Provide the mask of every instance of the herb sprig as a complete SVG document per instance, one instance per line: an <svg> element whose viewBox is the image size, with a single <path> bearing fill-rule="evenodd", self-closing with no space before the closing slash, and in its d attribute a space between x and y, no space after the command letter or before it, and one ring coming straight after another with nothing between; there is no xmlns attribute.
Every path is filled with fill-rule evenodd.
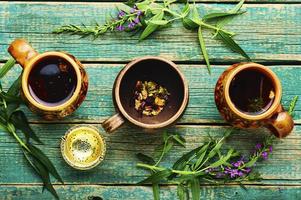
<svg viewBox="0 0 301 200"><path fill-rule="evenodd" d="M43 144L30 126L24 112L20 109L20 105L23 103L20 97L21 76L12 84L8 91L4 91L1 84L1 80L5 75L15 64L15 60L11 58L0 69L0 130L8 133L16 139L20 146L25 158L42 180L45 188L57 199L59 199L58 195L55 190L51 183L50 178L50 174L54 176L58 180L63 184L63 181L52 163L46 155L37 147L31 143L31 139L32 140L39 144ZM24 135L25 141L18 135L21 131Z"/></svg>
<svg viewBox="0 0 301 200"><path fill-rule="evenodd" d="M181 21L185 28L192 31L196 30L199 40L200 47L209 72L211 74L211 67L208 53L205 42L204 33L204 29L209 29L213 34L213 38L220 40L224 43L224 45L233 51L240 54L248 60L250 60L250 58L242 48L233 40L234 33L225 29L224 26L232 20L234 16L243 14L244 12L240 10L245 0L241 0L233 9L225 12L215 12L209 13L201 17L199 13L200 13L195 3L190 3L186 0L163 0L163 2L158 2L155 0L145 0L143 1L129 1L128 4L122 4L118 10L117 17L113 17L104 24L102 25L97 24L90 26L84 24L80 25L68 24L70 25L64 25L54 30L53 33L60 34L65 33L81 35L83 37L91 35L96 38L107 32L120 32L122 31L140 33L139 41L145 39L155 32L169 26L176 21ZM172 6L178 3L185 3L185 6L180 11L176 6Z"/></svg>

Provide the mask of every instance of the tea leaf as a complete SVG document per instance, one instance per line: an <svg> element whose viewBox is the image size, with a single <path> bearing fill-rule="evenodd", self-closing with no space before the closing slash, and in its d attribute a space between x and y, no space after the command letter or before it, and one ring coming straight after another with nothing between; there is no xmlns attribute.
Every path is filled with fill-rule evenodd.
<svg viewBox="0 0 301 200"><path fill-rule="evenodd" d="M34 157L38 159L48 170L54 177L62 183L63 183L63 181L62 179L55 168L52 163L44 153L39 149L33 145L28 145L28 147L32 153Z"/></svg>
<svg viewBox="0 0 301 200"><path fill-rule="evenodd" d="M0 79L14 66L16 62L15 59L11 58L0 68Z"/></svg>
<svg viewBox="0 0 301 200"><path fill-rule="evenodd" d="M24 149L22 147L22 149L24 156L28 162L33 168L35 170L42 180L44 184L44 187L57 199L59 199L59 197L52 185L50 181L50 179L48 171L46 170L44 165L38 160L34 157L30 158L29 154L30 156L31 154Z"/></svg>
<svg viewBox="0 0 301 200"><path fill-rule="evenodd" d="M203 37L202 30L201 26L199 26L198 31L198 36L201 49L204 59L206 63L209 74L211 74L211 65L210 65L208 53L206 49L205 42Z"/></svg>
<svg viewBox="0 0 301 200"><path fill-rule="evenodd" d="M227 47L229 47L231 50L240 54L243 56L249 61L251 60L250 58L244 51L230 36L225 33L221 31L219 31L218 34L219 35L221 39Z"/></svg>
<svg viewBox="0 0 301 200"><path fill-rule="evenodd" d="M296 96L291 100L288 110L288 112L291 116L293 114L295 107L297 103L299 97L297 96Z"/></svg>
<svg viewBox="0 0 301 200"><path fill-rule="evenodd" d="M195 179L191 179L190 182L191 192L192 196L192 200L200 200L200 183L198 178L193 178Z"/></svg>
<svg viewBox="0 0 301 200"><path fill-rule="evenodd" d="M173 172L169 169L164 169L166 170L159 171L152 174L152 175L140 182L137 184L153 183L158 183L163 180L170 176L172 173Z"/></svg>
<svg viewBox="0 0 301 200"><path fill-rule="evenodd" d="M153 192L154 200L160 200L159 185L157 184L153 184L152 186Z"/></svg>
<svg viewBox="0 0 301 200"><path fill-rule="evenodd" d="M154 159L149 156L146 155L141 153L137 153L139 154L136 154L136 157L143 162L147 164L154 165L155 163Z"/></svg>
<svg viewBox="0 0 301 200"><path fill-rule="evenodd" d="M222 18L232 16L239 15L244 13L246 12L239 12L231 13L223 12L225 13L221 12L217 12L219 13L210 13L202 17L202 19L206 21L219 19Z"/></svg>
<svg viewBox="0 0 301 200"><path fill-rule="evenodd" d="M156 30L159 26L151 23L148 23L147 27L144 30L140 36L139 40L142 40L146 38L147 37ZM152 20L162 20L164 15L164 12L161 12L155 15L155 16L150 19Z"/></svg>
<svg viewBox="0 0 301 200"><path fill-rule="evenodd" d="M31 138L37 142L41 144L42 144L41 140L40 140L29 125L27 118L24 113L23 111L19 110L14 112L13 112L10 117L10 119L14 126L19 129L24 133L27 143L29 140L29 138Z"/></svg>

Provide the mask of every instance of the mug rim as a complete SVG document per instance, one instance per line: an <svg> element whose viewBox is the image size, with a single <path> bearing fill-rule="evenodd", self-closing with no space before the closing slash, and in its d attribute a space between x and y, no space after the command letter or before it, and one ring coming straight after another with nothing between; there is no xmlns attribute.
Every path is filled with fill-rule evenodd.
<svg viewBox="0 0 301 200"><path fill-rule="evenodd" d="M282 93L282 87L279 79L275 73L272 70L265 66L257 63L246 63L241 65L240 65L233 70L229 75L225 84L225 98L227 103L232 111L237 115L243 118L251 120L259 120L264 119L270 116L276 111L280 104ZM271 106L264 112L260 114L256 115L250 115L243 112L238 109L234 104L231 99L229 92L230 85L235 75L236 75L240 72L249 68L260 69L260 71L269 77L273 83L275 90L275 98Z"/></svg>
<svg viewBox="0 0 301 200"><path fill-rule="evenodd" d="M57 111L62 110L72 104L76 100L80 93L82 80L81 73L79 67L74 67L78 65L75 60L74 60L68 55L62 52L54 51L50 51L39 54L31 59L29 61L24 68L22 75L22 83L21 85L23 93L26 99L33 105L39 109L46 111ZM68 61L72 66L76 73L77 79L77 83L76 88L73 93L71 97L65 102L59 105L55 106L47 106L37 102L32 96L29 91L28 84L28 78L31 71L35 63L40 60L44 57L48 57L46 56L56 56L61 57Z"/></svg>
<svg viewBox="0 0 301 200"><path fill-rule="evenodd" d="M175 63L165 58L156 56L145 56L136 59L128 63L120 72L117 77L115 81L114 96L115 102L117 106L118 110L127 120L135 125L136 125L143 128L154 129L162 128L167 126L173 123L182 115L186 108L188 104L189 96L189 89L188 84L185 78L183 73L180 71ZM172 117L165 121L160 123L154 124L148 124L137 121L126 112L121 102L119 93L122 80L127 71L132 67L138 63L146 60L158 60L168 64L172 69L176 71L182 81L184 88L184 93L183 100L180 107L177 111Z"/></svg>

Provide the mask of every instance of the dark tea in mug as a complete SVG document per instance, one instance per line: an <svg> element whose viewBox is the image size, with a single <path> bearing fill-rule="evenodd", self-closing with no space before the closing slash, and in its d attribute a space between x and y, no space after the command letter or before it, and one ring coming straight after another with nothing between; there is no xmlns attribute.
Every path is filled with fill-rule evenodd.
<svg viewBox="0 0 301 200"><path fill-rule="evenodd" d="M275 95L275 91L273 81L264 73L258 69L248 68L241 71L235 75L231 82L229 89L229 93L231 100L237 109L244 113L251 115L258 115L263 113L270 108L274 101Z"/></svg>
<svg viewBox="0 0 301 200"><path fill-rule="evenodd" d="M72 96L76 88L77 84L77 77L76 72L72 65L68 61L61 57L57 56L49 56L37 61L34 65L29 75L28 79L28 83L29 91L31 95L37 102L46 106L57 106L62 104L69 100Z"/></svg>

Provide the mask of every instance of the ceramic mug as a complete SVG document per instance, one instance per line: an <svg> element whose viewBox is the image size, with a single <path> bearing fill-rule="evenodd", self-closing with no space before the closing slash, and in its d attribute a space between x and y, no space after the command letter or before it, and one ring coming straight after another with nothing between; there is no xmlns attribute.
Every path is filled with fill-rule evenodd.
<svg viewBox="0 0 301 200"><path fill-rule="evenodd" d="M240 63L233 65L224 71L218 80L215 89L215 99L216 105L220 113L225 120L236 127L243 128L255 128L264 126L270 129L274 135L280 138L287 136L292 130L294 126L294 123L292 118L283 108L281 104L282 90L280 81L274 72L267 67L256 63ZM247 76L252 71L258 73L267 78L267 79L271 84L273 88L273 92L269 95L274 98L265 110L257 114L245 112L238 108L237 104L234 103L234 97L231 97L230 92L230 86L233 81L237 80L237 74L242 74L243 72ZM250 81L246 87L254 88L255 80ZM249 94L247 93L252 91L248 89L242 91L243 95Z"/></svg>
<svg viewBox="0 0 301 200"><path fill-rule="evenodd" d="M183 74L174 63L166 59L159 57L151 57L147 56L135 60L126 65L120 72L115 80L112 92L113 94L113 100L117 113L105 121L102 125L107 132L112 132L122 125L126 121L127 121L136 126L149 130L159 129L173 124L183 113L188 103L189 95L188 85ZM171 94L165 107L157 116L144 116L136 110L132 104L136 82L141 81L153 81L167 89L170 94Z"/></svg>
<svg viewBox="0 0 301 200"><path fill-rule="evenodd" d="M16 60L23 68L21 84L21 95L30 109L34 112L38 113L44 118L49 120L62 118L74 112L78 108L85 98L88 88L88 77L84 69L82 64L73 56L64 52L52 51L39 54L28 44L26 40L22 39L16 39L9 45L8 51ZM72 71L75 75L74 81L76 84L72 92L64 102L55 105L44 103L40 101L30 92L29 81L29 77L35 66L44 61L50 58L56 60L62 61L72 67L74 71ZM58 70L62 70L61 68Z"/></svg>

